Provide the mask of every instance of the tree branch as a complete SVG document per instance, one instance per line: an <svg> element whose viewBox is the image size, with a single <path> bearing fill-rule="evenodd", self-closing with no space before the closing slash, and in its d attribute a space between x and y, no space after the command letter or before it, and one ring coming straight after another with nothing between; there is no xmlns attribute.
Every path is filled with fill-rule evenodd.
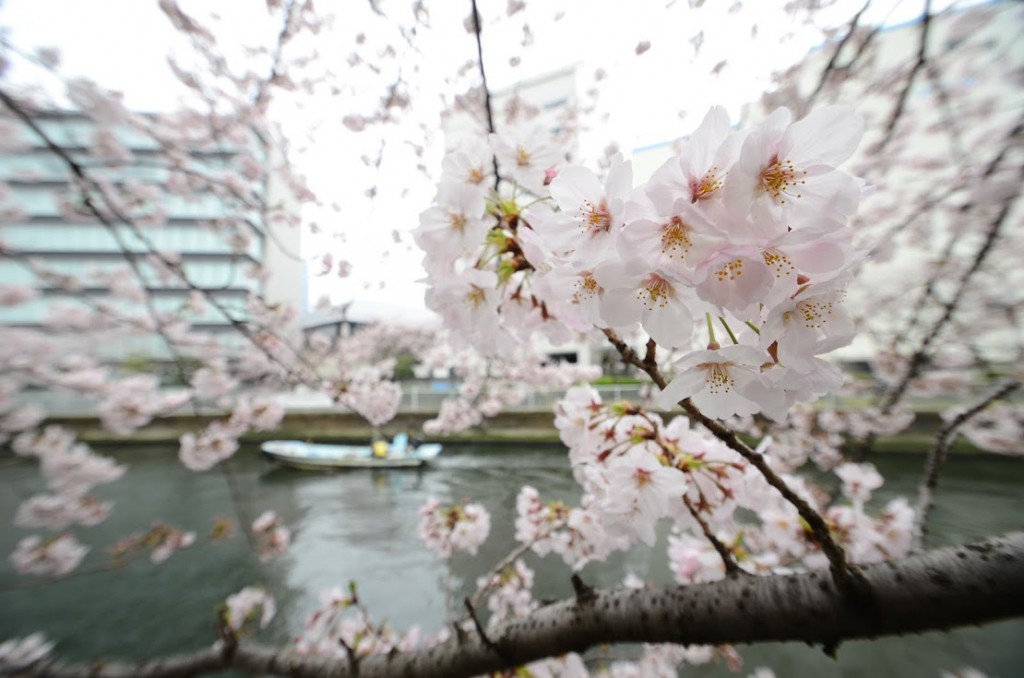
<svg viewBox="0 0 1024 678"><path fill-rule="evenodd" d="M684 495L683 500L686 507L692 516L701 528L704 535L710 542L718 554L722 561L727 576L734 577L747 574L735 561L731 552L715 535L708 524L693 505L689 498Z"/></svg>
<svg viewBox="0 0 1024 678"><path fill-rule="evenodd" d="M814 90L807 98L805 104L805 108L809 110L817 97L821 92L827 83L831 74L835 71L839 69L838 60L843 50L856 31L862 16L871 5L872 0L868 0L863 6L852 18L844 35L838 42L828 62L824 68L819 78L817 85Z"/></svg>
<svg viewBox="0 0 1024 678"><path fill-rule="evenodd" d="M501 655L474 633L432 647L363 657L359 665L359 678L406 676L449 678L485 674L609 643L629 642L707 644L795 641L832 646L841 641L922 632L992 622L1024 614L1024 533L1019 532L966 545L922 553L909 558L863 567L861 572L874 594L870 606L845 594L821 571L761 577L730 578L707 584L650 589L607 589L580 603L575 598L541 608L525 618L510 622L491 631L488 638L503 649ZM312 659L241 642L232 655L222 653L219 644L193 654L140 663L105 662L69 663L43 661L24 672L29 675L59 678L157 678L201 674L234 667L254 673L313 678L353 676L347 659Z"/></svg>
<svg viewBox="0 0 1024 678"><path fill-rule="evenodd" d="M488 86L482 51L482 25L476 2L476 0L471 0L473 25L477 47L478 65L482 83L482 90L489 133L494 134L496 130L494 123L490 91ZM493 171L495 175L494 187L497 191L500 180L497 158L492 152Z"/></svg>
<svg viewBox="0 0 1024 678"><path fill-rule="evenodd" d="M926 547L928 515L932 506L939 477L947 453L955 438L960 427L995 401L1008 395L1021 386L1021 382L1013 380L996 389L978 402L958 415L943 428L927 458L924 477L920 486L914 526L914 548Z"/></svg>
<svg viewBox="0 0 1024 678"><path fill-rule="evenodd" d="M859 574L848 566L843 548L833 540L828 526L820 514L790 488L782 478L771 469L762 455L747 445L732 431L717 421L706 416L687 398L678 403L690 417L700 423L716 437L743 457L757 469L771 486L778 490L787 501L796 508L800 516L810 528L812 538L819 546L830 562L830 570L836 582L846 590L853 592L862 591ZM624 361L644 371L660 389L664 389L668 383L653 360L642 360L612 329L602 329L608 339L619 352ZM647 356L652 359L653 353L649 342Z"/></svg>
<svg viewBox="0 0 1024 678"><path fill-rule="evenodd" d="M896 386L889 391L882 409L883 414L890 413L902 397L912 380L918 375L928 359L932 343L937 339L941 331L951 319L968 287L969 282L981 267L990 253L1020 194L1016 193L1002 204L995 218L991 221L983 243L976 253L969 267L960 278L956 291L948 301L943 304L943 313L935 322L924 337L916 350L909 359L906 371ZM1024 177L1024 166L1019 173Z"/></svg>
<svg viewBox="0 0 1024 678"><path fill-rule="evenodd" d="M898 97L897 101L885 130L884 136L878 147L878 152L885 148L891 140L895 132L898 123L903 114L909 94L918 73L927 63L927 45L932 17L931 8L931 0L926 0L921 21L921 27L917 58Z"/></svg>

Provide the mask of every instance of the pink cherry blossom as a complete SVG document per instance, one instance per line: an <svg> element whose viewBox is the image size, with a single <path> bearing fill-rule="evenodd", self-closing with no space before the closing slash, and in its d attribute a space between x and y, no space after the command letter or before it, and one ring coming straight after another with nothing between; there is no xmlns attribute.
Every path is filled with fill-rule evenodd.
<svg viewBox="0 0 1024 678"><path fill-rule="evenodd" d="M767 354L745 345L733 345L714 350L697 351L689 354L676 364L677 375L657 397L657 404L664 409L670 409L679 401L688 397L708 416L719 418L752 414L760 410L758 399L768 400L776 396L765 392L761 384L759 375L761 365L770 360Z"/></svg>
<svg viewBox="0 0 1024 678"><path fill-rule="evenodd" d="M9 558L15 569L20 573L48 576L61 576L69 573L78 567L88 551L88 547L80 543L69 533L48 539L44 539L38 536L29 536L20 540L15 550Z"/></svg>
<svg viewBox="0 0 1024 678"><path fill-rule="evenodd" d="M265 628L276 614L276 605L273 598L263 589L258 587L246 587L226 599L225 604L226 608L225 621L230 628L237 633L250 621L258 621L259 628Z"/></svg>

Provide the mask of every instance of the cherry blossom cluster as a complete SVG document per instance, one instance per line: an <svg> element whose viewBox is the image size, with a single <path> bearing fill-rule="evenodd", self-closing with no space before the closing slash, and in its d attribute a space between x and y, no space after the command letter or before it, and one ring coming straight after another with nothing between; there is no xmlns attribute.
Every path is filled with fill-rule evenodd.
<svg viewBox="0 0 1024 678"><path fill-rule="evenodd" d="M97 486L115 481L124 474L125 468L109 458L96 454L87 446L78 442L68 430L57 426L49 426L45 429L22 433L14 439L11 446L16 455L36 458L48 492L31 496L18 507L14 519L15 525L28 528L44 528L58 533L74 525L89 527L104 521L109 514L113 502L99 500L89 493ZM18 572L44 575L64 575L78 567L88 550L72 534L64 533L47 539L36 535L23 538L10 558Z"/></svg>
<svg viewBox="0 0 1024 678"><path fill-rule="evenodd" d="M354 371L347 381L332 386L332 392L335 401L351 409L362 417L374 427L380 426L393 419L401 403L402 389L396 382L386 379L380 370L374 367L364 366Z"/></svg>
<svg viewBox="0 0 1024 678"><path fill-rule="evenodd" d="M480 545L486 540L490 530L490 515L482 505L475 503L456 504L449 506L441 505L435 498L430 498L419 511L421 517L418 529L418 536L431 551L441 558L449 558L456 552L465 552L475 554Z"/></svg>
<svg viewBox="0 0 1024 678"><path fill-rule="evenodd" d="M241 395L235 402L230 416L222 420L215 420L196 433L187 432L180 437L179 458L186 467L193 471L205 471L222 461L232 456L238 449L240 436L250 431L269 431L277 428L284 416L284 409L271 399Z"/></svg>
<svg viewBox="0 0 1024 678"><path fill-rule="evenodd" d="M54 646L53 641L48 641L42 633L37 632L22 638L12 638L0 644L0 672L14 674L39 661L49 655Z"/></svg>
<svg viewBox="0 0 1024 678"><path fill-rule="evenodd" d="M44 576L63 576L77 568L89 550L88 546L82 545L72 534L63 534L45 539L37 535L31 535L20 540L15 550L8 558L17 572L24 574L32 574Z"/></svg>
<svg viewBox="0 0 1024 678"><path fill-rule="evenodd" d="M672 523L669 556L673 571L679 582L710 581L726 574L726 557L738 567L753 572L768 572L780 567L824 567L828 563L796 509L764 481L759 472L711 434L692 429L684 416L665 422L660 416L625 402L604 404L595 389L575 386L557 406L555 424L568 448L574 475L585 491L580 505L604 530L588 533L591 538L605 537L594 547L598 552L626 548L637 540L654 545L657 523L665 517ZM868 563L901 556L910 549L915 514L904 498L891 500L877 516L867 509L872 492L882 485L882 478L871 464L841 464L834 468L838 493L789 473L791 460L775 460L770 438L758 448L786 484L825 518L835 539L845 547L853 562ZM533 536L545 510L528 491L521 494L517 533Z"/></svg>
<svg viewBox="0 0 1024 678"><path fill-rule="evenodd" d="M274 600L262 587L246 587L225 599L224 623L236 634L242 631L248 622L258 622L259 628L265 628L276 614L276 604Z"/></svg>
<svg viewBox="0 0 1024 678"><path fill-rule="evenodd" d="M489 576L477 579L478 590L490 590L487 602L491 614L488 620L488 627L492 628L512 619L526 617L538 606L532 595L534 572L520 559L516 559L513 564Z"/></svg>
<svg viewBox="0 0 1024 678"><path fill-rule="evenodd" d="M150 560L154 563L159 564L165 561L178 551L191 547L196 543L196 532L186 531L161 521L155 521L147 532L129 535L120 539L111 550L111 554L115 562L120 562L136 556L143 551L150 550Z"/></svg>
<svg viewBox="0 0 1024 678"><path fill-rule="evenodd" d="M612 538L603 527L600 514L588 508L570 507L558 501L542 502L536 489L525 485L518 494L516 504L515 539L542 557L552 552L562 557L566 564L578 571L590 561L602 561L614 550L626 548L626 540Z"/></svg>
<svg viewBox="0 0 1024 678"><path fill-rule="evenodd" d="M1024 455L1024 405L1019 402L1003 402L991 406L967 420L959 429L972 444L983 450L1008 455ZM946 421L954 419L960 412L959 408L941 414Z"/></svg>
<svg viewBox="0 0 1024 678"><path fill-rule="evenodd" d="M273 511L267 510L254 520L251 527L253 536L256 540L258 546L259 558L263 563L287 552L291 539L291 534L288 528L284 526L279 516Z"/></svg>
<svg viewBox="0 0 1024 678"><path fill-rule="evenodd" d="M630 163L616 157L603 180L587 168L560 163L561 155L538 129L491 136L491 145L468 144L447 156L435 204L423 213L414 237L424 250L429 285L428 302L465 340L491 355L501 354L539 330L555 342L571 338L571 330L640 328L660 346L687 352L675 365L676 376L658 400L664 408L687 396L713 418L760 413L781 419L792 404L835 390L843 381L839 370L817 357L851 341L855 330L843 306L844 284L858 258L847 222L860 201L861 183L838 167L855 150L864 126L852 109L829 105L794 123L789 110L779 109L748 133L733 132L724 109L713 108L679 153L664 164L647 182L634 188ZM510 196L492 191L489 172L492 153L512 187Z"/></svg>
<svg viewBox="0 0 1024 678"><path fill-rule="evenodd" d="M507 408L523 404L532 392L546 390L561 391L575 383L590 381L601 375L598 367L550 361L526 345L507 352L500 360L490 357L471 347L454 348L447 332L431 349L421 356L423 368L435 372L449 372L459 380L457 393L441 402L436 417L424 423L424 431L431 435L451 434L471 428Z"/></svg>
<svg viewBox="0 0 1024 678"><path fill-rule="evenodd" d="M293 649L297 654L349 659L349 651L358 659L371 654L413 649L421 641L418 626L400 635L386 623L375 623L360 601L354 584L351 584L347 594L337 587L321 593L321 605L308 617L301 632L294 642Z"/></svg>

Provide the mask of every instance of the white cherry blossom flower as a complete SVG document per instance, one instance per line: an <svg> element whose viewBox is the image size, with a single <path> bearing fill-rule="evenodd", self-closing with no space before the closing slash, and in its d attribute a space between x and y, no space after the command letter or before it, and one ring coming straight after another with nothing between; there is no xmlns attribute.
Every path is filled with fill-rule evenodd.
<svg viewBox="0 0 1024 678"><path fill-rule="evenodd" d="M855 334L855 328L842 303L846 293L836 284L806 285L790 298L771 309L759 337L760 345L766 349L775 344L775 353L780 363L798 371L807 372L813 368L815 356L848 344Z"/></svg>
<svg viewBox="0 0 1024 678"><path fill-rule="evenodd" d="M11 673L16 673L31 666L51 653L55 642L47 640L44 634L37 632L22 638L12 638L0 644L0 673L6 674Z"/></svg>
<svg viewBox="0 0 1024 678"><path fill-rule="evenodd" d="M259 628L265 628L276 614L276 605L274 600L264 589L257 587L246 587L226 599L225 603L226 609L225 620L228 626L236 632L240 632L248 621L258 621Z"/></svg>
<svg viewBox="0 0 1024 678"><path fill-rule="evenodd" d="M534 224L534 228L552 251L566 257L576 268L590 268L614 251L615 241L624 224L623 217L625 203L632 189L632 165L617 154L612 157L606 180L602 183L591 170L578 166L569 166L561 170L550 186L551 196L560 210L547 219L543 219Z"/></svg>
<svg viewBox="0 0 1024 678"><path fill-rule="evenodd" d="M852 463L846 463L837 467L834 472L842 480L842 490L844 495L858 504L863 504L869 500L873 491L882 486L884 480L874 465L867 463L856 464Z"/></svg>
<svg viewBox="0 0 1024 678"><path fill-rule="evenodd" d="M88 551L88 547L79 542L69 533L54 538L44 539L35 535L23 538L9 558L18 573L55 576L65 575L77 568Z"/></svg>
<svg viewBox="0 0 1024 678"><path fill-rule="evenodd" d="M653 269L640 259L633 259L625 262L611 261L598 266L594 271L594 279L606 290L600 304L602 318L610 327L626 327L639 321L645 331L660 345L667 347L688 346L693 331L693 317L684 300L685 283L662 269Z"/></svg>
<svg viewBox="0 0 1024 678"><path fill-rule="evenodd" d="M657 395L656 402L659 407L669 411L680 400L689 397L700 410L711 417L722 419L737 415L750 415L760 411L761 406L754 398L772 398L772 394L766 393L759 381L760 366L770 358L767 354L745 345L733 345L714 350L695 351L687 355L677 363L677 376Z"/></svg>
<svg viewBox="0 0 1024 678"><path fill-rule="evenodd" d="M725 198L733 212L741 216L752 212L756 217L785 222L788 215L801 212L842 219L853 213L859 200L860 188L854 178L834 168L853 154L863 133L864 123L851 107L827 106L816 109L803 119L793 124L789 109L779 108L746 137L738 159L730 171L725 187Z"/></svg>
<svg viewBox="0 0 1024 678"><path fill-rule="evenodd" d="M772 287L773 275L762 253L755 248L748 246L740 246L721 251L701 266L700 275L703 280L696 287L697 296L720 309L729 311L743 319L755 319L758 311L758 305L765 301Z"/></svg>
<svg viewBox="0 0 1024 678"><path fill-rule="evenodd" d="M728 113L720 106L714 106L708 112L700 125L690 137L685 140L681 152L664 163L651 177L646 186L646 194L662 207L674 204L680 198L701 208L713 201L721 201L722 189L729 170L738 157L743 139L741 134L732 134Z"/></svg>
<svg viewBox="0 0 1024 678"><path fill-rule="evenodd" d="M486 192L493 175L493 154L489 146L480 139L473 137L462 142L458 148L446 155L442 162L442 170L443 174L442 183L449 181L460 184L476 187L482 194Z"/></svg>
<svg viewBox="0 0 1024 678"><path fill-rule="evenodd" d="M552 144L549 132L542 127L536 125L518 127L501 134L490 134L491 146L498 160L500 170L504 176L509 176L520 186L536 194L541 194L545 192L546 171L556 166L562 157L560 150Z"/></svg>
<svg viewBox="0 0 1024 678"><path fill-rule="evenodd" d="M598 509L607 519L607 526L612 532L636 537L652 546L655 539L654 525L659 518L668 515L670 501L683 495L687 488L686 476L677 469L662 465L654 456L634 447L623 454L611 457L608 461L606 475L608 482L606 494Z"/></svg>
<svg viewBox="0 0 1024 678"><path fill-rule="evenodd" d="M672 202L660 203L651 199L645 194L639 192L625 205L626 225L619 237L618 252L622 258L640 257L662 269L671 271L683 278L692 278L694 271L717 251L728 246L729 242L711 220L684 198L679 198Z"/></svg>
<svg viewBox="0 0 1024 678"><path fill-rule="evenodd" d="M475 186L455 183L441 183L435 203L420 215L420 226L412 231L415 242L431 256L450 261L461 255L478 247L492 224L488 223L485 207L485 194Z"/></svg>

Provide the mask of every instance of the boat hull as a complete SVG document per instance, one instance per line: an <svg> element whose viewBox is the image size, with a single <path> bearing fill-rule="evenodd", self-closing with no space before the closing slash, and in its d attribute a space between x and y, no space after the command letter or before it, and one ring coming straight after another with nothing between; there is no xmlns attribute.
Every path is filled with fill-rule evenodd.
<svg viewBox="0 0 1024 678"><path fill-rule="evenodd" d="M262 444L261 449L265 456L280 463L297 469L318 471L346 469L385 468L417 468L425 465L441 452L441 444L424 444L405 454L390 454L384 457L376 457L369 446L335 445L314 444L297 441L269 441Z"/></svg>

